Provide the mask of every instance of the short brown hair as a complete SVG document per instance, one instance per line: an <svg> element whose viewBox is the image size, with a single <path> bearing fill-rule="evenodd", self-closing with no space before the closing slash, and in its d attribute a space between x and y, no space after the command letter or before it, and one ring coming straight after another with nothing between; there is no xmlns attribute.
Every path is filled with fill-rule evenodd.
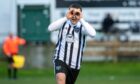
<svg viewBox="0 0 140 84"><path fill-rule="evenodd" d="M74 3L75 4L71 4L69 7L69 9L72 8L80 9L81 13L82 11L82 6L80 4Z"/></svg>

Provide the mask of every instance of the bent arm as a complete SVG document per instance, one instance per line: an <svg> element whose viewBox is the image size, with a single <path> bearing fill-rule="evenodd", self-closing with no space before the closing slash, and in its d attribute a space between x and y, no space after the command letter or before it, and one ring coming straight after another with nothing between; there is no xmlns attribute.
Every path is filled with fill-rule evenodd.
<svg viewBox="0 0 140 84"><path fill-rule="evenodd" d="M10 56L10 51L9 50L8 43L5 41L3 44L3 51L6 56Z"/></svg>
<svg viewBox="0 0 140 84"><path fill-rule="evenodd" d="M19 38L19 43L20 45L24 45L26 42L26 40L22 38Z"/></svg>
<svg viewBox="0 0 140 84"><path fill-rule="evenodd" d="M93 37L96 35L96 32L94 28L87 22L83 19L80 20L80 21L84 27L84 30L83 31L85 34L90 36Z"/></svg>
<svg viewBox="0 0 140 84"><path fill-rule="evenodd" d="M62 18L50 24L48 28L48 31L53 31L57 30L61 28L63 24L67 19L65 16L64 18Z"/></svg>

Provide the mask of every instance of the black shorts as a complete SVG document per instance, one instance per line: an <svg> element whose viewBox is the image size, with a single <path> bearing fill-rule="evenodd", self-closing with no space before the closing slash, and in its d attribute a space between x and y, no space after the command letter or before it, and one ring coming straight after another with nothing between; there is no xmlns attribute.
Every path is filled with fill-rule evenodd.
<svg viewBox="0 0 140 84"><path fill-rule="evenodd" d="M78 76L80 70L73 69L71 68L67 65L65 65L67 64L59 60L55 60L55 74L60 73L64 73L66 76L66 84L74 84Z"/></svg>

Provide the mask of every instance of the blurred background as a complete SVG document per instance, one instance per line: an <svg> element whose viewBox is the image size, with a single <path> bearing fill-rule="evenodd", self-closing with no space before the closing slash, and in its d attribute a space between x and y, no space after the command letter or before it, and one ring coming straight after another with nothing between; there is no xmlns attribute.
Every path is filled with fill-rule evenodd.
<svg viewBox="0 0 140 84"><path fill-rule="evenodd" d="M83 62L80 74L76 83L77 84L84 84L90 81L92 81L88 84L140 84L140 0L1 0L0 3L0 82L3 84L27 84L32 83L37 84L41 83L44 84L48 83L49 84L55 84L55 80L53 72L53 66L52 59L56 41L57 43L57 36L58 32L48 32L47 28L50 23L60 18L64 17L67 11L70 4L74 3L78 3L82 5L83 9L84 19L90 23L96 30L97 34L94 38L86 37L87 41L86 46L84 53ZM19 70L19 79L16 81L7 81L6 76L6 67L5 56L4 56L1 48L4 40L10 32L20 37L24 38L27 42L25 46L20 47L20 54L24 55L26 59L25 66L23 69Z"/></svg>

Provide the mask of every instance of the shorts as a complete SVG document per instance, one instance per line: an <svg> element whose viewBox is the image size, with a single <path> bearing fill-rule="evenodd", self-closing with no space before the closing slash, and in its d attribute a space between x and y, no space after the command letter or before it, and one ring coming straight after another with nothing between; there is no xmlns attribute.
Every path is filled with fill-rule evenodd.
<svg viewBox="0 0 140 84"><path fill-rule="evenodd" d="M66 84L74 84L78 76L80 70L70 68L67 64L62 61L58 60L55 60L54 62L55 70L55 74L60 73L64 73L66 76Z"/></svg>

